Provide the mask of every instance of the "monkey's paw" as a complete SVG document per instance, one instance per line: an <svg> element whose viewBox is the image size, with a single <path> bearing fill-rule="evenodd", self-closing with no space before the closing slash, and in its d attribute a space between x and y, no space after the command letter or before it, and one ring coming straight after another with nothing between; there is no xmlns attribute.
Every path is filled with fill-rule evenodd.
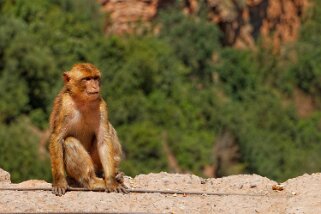
<svg viewBox="0 0 321 214"><path fill-rule="evenodd" d="M53 184L52 187L52 193L56 195L56 196L60 196L64 195L67 189L67 183L63 184Z"/></svg>
<svg viewBox="0 0 321 214"><path fill-rule="evenodd" d="M109 179L107 180L106 181L106 187L105 191L108 192L126 193L129 193L128 187L123 184L124 183L119 183L117 180L113 179Z"/></svg>
<svg viewBox="0 0 321 214"><path fill-rule="evenodd" d="M124 182L124 174L125 176L124 172L117 172L115 178L115 180L119 183L123 184Z"/></svg>

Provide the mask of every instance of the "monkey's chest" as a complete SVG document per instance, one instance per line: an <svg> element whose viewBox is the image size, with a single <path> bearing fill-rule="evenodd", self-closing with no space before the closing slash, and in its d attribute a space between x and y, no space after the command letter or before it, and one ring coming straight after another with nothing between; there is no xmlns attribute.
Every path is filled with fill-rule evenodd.
<svg viewBox="0 0 321 214"><path fill-rule="evenodd" d="M87 117L80 115L76 115L75 122L74 120L72 124L71 122L70 130L69 134L79 140L84 147L88 150L96 140L96 134L99 126L99 122L97 118L93 118Z"/></svg>

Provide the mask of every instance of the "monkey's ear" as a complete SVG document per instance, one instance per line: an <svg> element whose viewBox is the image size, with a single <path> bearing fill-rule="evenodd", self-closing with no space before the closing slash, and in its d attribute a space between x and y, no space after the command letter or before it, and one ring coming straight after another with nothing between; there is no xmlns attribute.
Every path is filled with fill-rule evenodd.
<svg viewBox="0 0 321 214"><path fill-rule="evenodd" d="M66 72L64 72L63 75L64 82L67 83L70 81L70 77L68 73Z"/></svg>

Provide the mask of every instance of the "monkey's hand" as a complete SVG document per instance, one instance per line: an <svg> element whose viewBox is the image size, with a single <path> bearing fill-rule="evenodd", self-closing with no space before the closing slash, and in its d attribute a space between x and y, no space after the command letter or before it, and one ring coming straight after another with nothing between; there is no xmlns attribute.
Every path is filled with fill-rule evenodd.
<svg viewBox="0 0 321 214"><path fill-rule="evenodd" d="M129 191L128 192L128 187L124 185L125 184L120 182L119 183L118 178L109 178L105 179L106 188L105 191L108 192L113 192L124 193L128 193Z"/></svg>
<svg viewBox="0 0 321 214"><path fill-rule="evenodd" d="M56 195L56 196L60 196L64 195L67 189L68 185L66 181L67 180L64 180L60 181L56 183L55 182L52 186L52 193Z"/></svg>

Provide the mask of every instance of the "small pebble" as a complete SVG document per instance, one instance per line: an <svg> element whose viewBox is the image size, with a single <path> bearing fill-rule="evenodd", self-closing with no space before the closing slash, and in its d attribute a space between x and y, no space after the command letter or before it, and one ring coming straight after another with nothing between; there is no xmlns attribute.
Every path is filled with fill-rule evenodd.
<svg viewBox="0 0 321 214"><path fill-rule="evenodd" d="M256 184L252 184L251 183L250 188L254 188L258 186Z"/></svg>

